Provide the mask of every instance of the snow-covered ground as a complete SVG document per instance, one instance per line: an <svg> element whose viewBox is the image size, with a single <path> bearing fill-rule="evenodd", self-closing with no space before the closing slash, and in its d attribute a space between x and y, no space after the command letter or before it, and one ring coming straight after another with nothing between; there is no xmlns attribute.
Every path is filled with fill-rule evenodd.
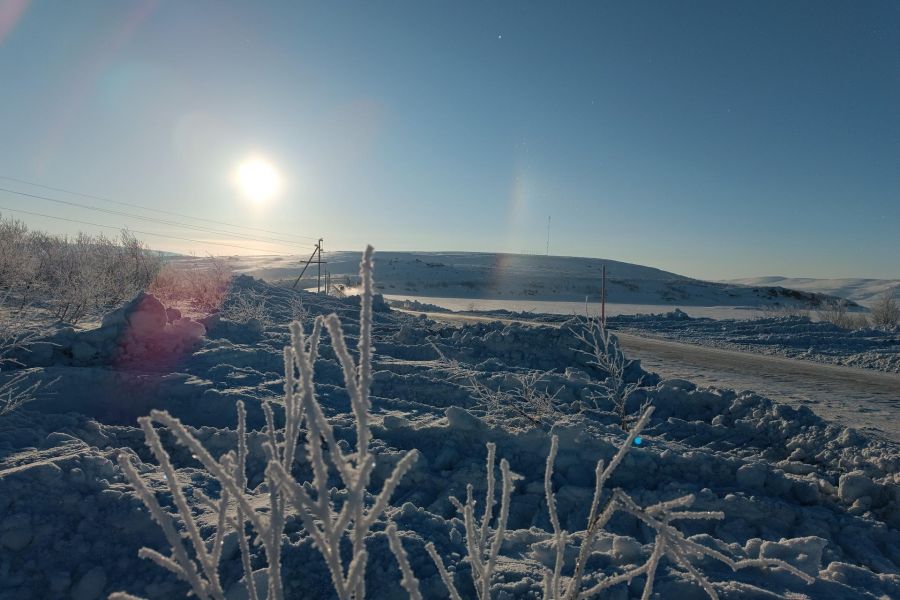
<svg viewBox="0 0 900 600"><path fill-rule="evenodd" d="M752 286L704 281L644 266L604 259L491 253L443 252L379 252L377 259L378 290L387 295L469 299L474 300L528 300L583 303L587 297L593 302L599 298L602 267L607 267L607 301L617 304L744 307L803 306L821 301L823 295L770 285ZM293 256L228 257L227 262L235 271L268 280L294 280L309 257ZM327 267L335 284L353 287L357 282L357 253L339 251L326 253ZM304 276L302 285L316 287L317 268L314 263Z"/></svg>
<svg viewBox="0 0 900 600"><path fill-rule="evenodd" d="M358 298L338 299L289 290L239 276L225 302L251 289L265 296L269 319L239 323L212 316L197 323L167 310L150 297L141 297L88 331L65 330L21 358L33 380L54 381L33 404L0 419L0 599L63 598L90 600L120 589L149 598L183 598L188 586L152 562L137 558L141 545L168 554L168 546L116 462L118 453L126 451L169 511L173 509L159 470L134 419L157 407L181 419L216 457L235 448L236 401L246 403L251 434L248 474L251 489L262 482L263 401L280 406L289 319L337 312L351 341L359 334ZM492 598L537 598L552 542L542 480L551 431L561 437L553 480L563 529L583 531L593 491L594 466L598 459L609 460L624 437L617 417L605 408L584 412L603 375L574 350L578 343L566 328L497 323L445 324L393 311L382 302L375 305L372 449L379 462L372 479L380 485L403 452L418 449L419 460L396 489L389 514L402 532L411 565L426 598L448 597L423 544L430 540L452 565L464 597L472 597L462 523L448 496L465 497L467 483L483 498L486 441L522 476L512 492L509 522ZM900 597L900 446L754 393L699 387L685 380L663 380L634 366L627 375L634 382L643 374L643 385L631 399L632 409L649 400L656 408L640 446L631 450L606 487L623 489L642 504L695 493L698 509L724 511L723 521L687 520L677 525L697 542L716 547L731 557L780 557L817 578L811 586L785 571L750 568L735 572L711 558L697 562L724 599L880 599ZM474 397L458 378L460 367L491 388L508 386L513 374L546 370L540 384L556 393L557 423L544 426L499 417ZM288 598L334 598L327 567L297 520L289 519L283 560ZM598 540L589 564L592 577L642 563L651 549L652 532L628 514L618 514ZM316 368L317 394L341 444L353 443L356 435L340 368L327 335ZM367 592L370 598L404 598L396 563L379 522L368 538ZM207 472L167 434L163 436L182 486L216 496L220 491ZM706 594L668 561L658 574L654 598L703 598ZM234 535L224 540L222 581L228 598L241 598L241 561ZM609 589L606 598L639 598L643 576ZM294 466L297 477L309 477L309 462L300 456ZM210 541L216 523L206 521L199 533ZM196 514L206 514L195 495L186 495ZM382 254L375 278L391 272ZM258 569L263 551L253 547Z"/></svg>

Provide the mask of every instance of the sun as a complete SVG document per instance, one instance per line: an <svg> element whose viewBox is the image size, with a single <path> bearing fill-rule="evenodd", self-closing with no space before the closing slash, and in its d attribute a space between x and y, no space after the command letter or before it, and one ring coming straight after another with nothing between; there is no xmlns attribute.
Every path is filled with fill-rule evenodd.
<svg viewBox="0 0 900 600"><path fill-rule="evenodd" d="M273 197L281 189L281 176L273 164L262 158L254 157L246 160L237 167L236 177L238 185L247 197L257 202L262 202Z"/></svg>

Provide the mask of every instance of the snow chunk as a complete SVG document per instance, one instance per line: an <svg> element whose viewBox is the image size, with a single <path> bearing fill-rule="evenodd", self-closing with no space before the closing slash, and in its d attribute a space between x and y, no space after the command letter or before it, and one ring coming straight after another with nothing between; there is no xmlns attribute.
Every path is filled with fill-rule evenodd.
<svg viewBox="0 0 900 600"><path fill-rule="evenodd" d="M852 503L860 498L873 496L877 490L877 485L861 471L852 471L852 472L841 475L838 488L838 495L841 500L846 503Z"/></svg>
<svg viewBox="0 0 900 600"><path fill-rule="evenodd" d="M778 542L764 541L760 547L760 558L775 558L780 559L794 566L804 572L814 577L818 575L821 565L823 550L828 543L825 539L815 536L784 539Z"/></svg>

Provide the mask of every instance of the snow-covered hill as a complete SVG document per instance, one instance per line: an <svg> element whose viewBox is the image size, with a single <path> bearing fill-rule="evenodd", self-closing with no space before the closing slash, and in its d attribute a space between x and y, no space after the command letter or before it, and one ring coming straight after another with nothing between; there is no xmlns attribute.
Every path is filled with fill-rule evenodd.
<svg viewBox="0 0 900 600"><path fill-rule="evenodd" d="M870 304L887 290L894 290L895 297L900 297L900 279L839 278L835 279L807 278L794 278L775 276L745 278L729 280L725 283L753 286L778 286L808 292L832 295L850 300L865 306Z"/></svg>
<svg viewBox="0 0 900 600"><path fill-rule="evenodd" d="M818 293L796 291L773 285L744 285L704 281L649 267L605 259L509 254L453 252L381 252L377 256L378 290L386 294L423 297L519 300L523 299L583 302L587 296L593 303L599 298L602 267L607 268L607 299L610 303L644 305L729 306L753 307L817 305L824 297ZM234 257L227 259L234 271L269 280L294 280L308 257ZM354 286L356 282L356 255L352 252L329 252L325 257L334 284ZM312 264L304 277L302 286L316 286L316 265Z"/></svg>

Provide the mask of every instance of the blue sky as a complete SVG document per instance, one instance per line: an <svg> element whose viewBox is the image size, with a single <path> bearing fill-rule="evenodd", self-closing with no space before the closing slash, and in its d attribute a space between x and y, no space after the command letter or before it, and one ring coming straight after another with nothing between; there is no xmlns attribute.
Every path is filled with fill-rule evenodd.
<svg viewBox="0 0 900 600"><path fill-rule="evenodd" d="M771 275L837 277L900 277L900 4L896 2L435 2L68 2L0 0L0 175L127 202L296 235L299 245L321 235L328 249L353 249L371 243L384 250L473 250L544 253L548 215L552 217L551 253L612 258L707 278ZM0 207L212 241L217 237L0 192ZM233 175L241 161L256 154L268 158L284 177L281 193L263 204L252 203L234 184ZM144 236L153 247L201 253L243 252L225 247ZM1 187L135 213L125 208L0 180ZM51 231L97 230L89 226L0 210ZM235 244L287 251L299 249L231 240Z"/></svg>

